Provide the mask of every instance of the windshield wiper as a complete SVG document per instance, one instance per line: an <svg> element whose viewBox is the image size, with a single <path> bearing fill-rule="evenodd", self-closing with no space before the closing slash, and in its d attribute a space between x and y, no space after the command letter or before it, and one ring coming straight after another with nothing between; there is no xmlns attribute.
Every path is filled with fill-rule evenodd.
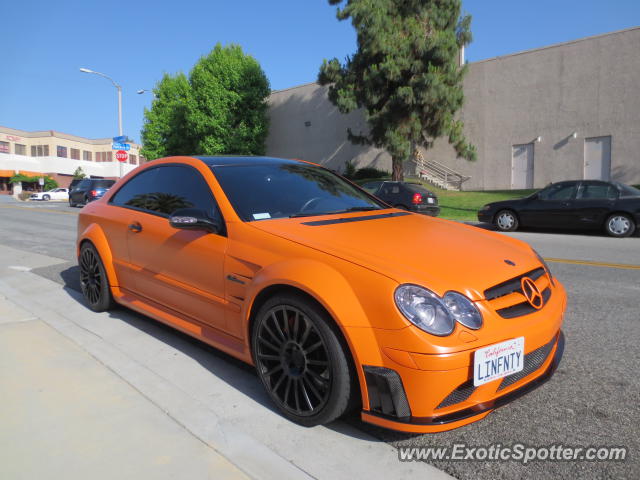
<svg viewBox="0 0 640 480"><path fill-rule="evenodd" d="M376 207L366 207L351 207L347 209L343 210L327 212L313 212L306 213L302 212L290 215L289 218L293 218L313 216L317 216L337 214L364 211L379 210L382 208Z"/></svg>

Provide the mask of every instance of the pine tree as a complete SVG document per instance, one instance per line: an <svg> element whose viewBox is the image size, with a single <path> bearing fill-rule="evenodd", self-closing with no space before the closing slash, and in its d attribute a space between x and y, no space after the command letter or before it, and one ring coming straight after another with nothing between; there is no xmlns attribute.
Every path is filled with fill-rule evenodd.
<svg viewBox="0 0 640 480"><path fill-rule="evenodd" d="M470 15L461 16L461 0L328 0L333 5L347 4L336 12L339 20L350 19L357 33L357 51L342 64L335 58L322 64L318 79L320 84L329 86L329 98L343 114L362 108L370 131L354 133L349 129L348 134L352 143L372 145L386 149L392 158L394 180L403 180L403 165L419 145L429 148L437 137L447 136L458 155L472 161L476 159L476 149L463 136L463 123L455 117L464 100L462 81L467 68L459 66L458 58L460 48L471 41Z"/></svg>

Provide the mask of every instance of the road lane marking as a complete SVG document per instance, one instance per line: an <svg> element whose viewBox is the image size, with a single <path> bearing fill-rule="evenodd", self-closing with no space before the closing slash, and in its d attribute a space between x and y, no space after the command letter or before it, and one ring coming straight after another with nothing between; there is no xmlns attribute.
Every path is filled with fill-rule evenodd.
<svg viewBox="0 0 640 480"><path fill-rule="evenodd" d="M549 258L545 257L545 260L550 262L570 264L592 266L596 267L613 268L619 269L640 270L640 265L623 264L600 262L581 260L562 259L556 258Z"/></svg>
<svg viewBox="0 0 640 480"><path fill-rule="evenodd" d="M78 212L69 212L50 209L46 209L42 207L32 207L12 206L0 206L0 209L18 209L23 210L40 212L53 213L71 215L78 215Z"/></svg>

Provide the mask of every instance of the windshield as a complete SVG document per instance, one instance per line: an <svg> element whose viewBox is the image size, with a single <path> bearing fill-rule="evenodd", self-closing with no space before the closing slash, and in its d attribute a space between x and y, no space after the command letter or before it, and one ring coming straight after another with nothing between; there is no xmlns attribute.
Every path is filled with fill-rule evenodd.
<svg viewBox="0 0 640 480"><path fill-rule="evenodd" d="M342 179L328 170L310 165L286 163L288 164L232 165L211 167L220 184L239 217L246 221L263 220L275 218L298 217L357 211L379 210L388 207Z"/></svg>

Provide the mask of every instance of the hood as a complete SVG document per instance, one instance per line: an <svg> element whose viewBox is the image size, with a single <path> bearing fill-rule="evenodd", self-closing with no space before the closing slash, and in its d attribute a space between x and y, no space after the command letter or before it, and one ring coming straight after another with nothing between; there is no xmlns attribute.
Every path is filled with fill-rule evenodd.
<svg viewBox="0 0 640 480"><path fill-rule="evenodd" d="M357 264L393 279L399 283L414 283L430 289L440 295L449 290L454 290L463 293L473 300L481 300L484 296L484 290L540 266L530 247L525 243L507 236L451 221L393 210L384 210L382 214L353 214L270 220L249 223L255 228ZM505 259L515 264L510 266Z"/></svg>

